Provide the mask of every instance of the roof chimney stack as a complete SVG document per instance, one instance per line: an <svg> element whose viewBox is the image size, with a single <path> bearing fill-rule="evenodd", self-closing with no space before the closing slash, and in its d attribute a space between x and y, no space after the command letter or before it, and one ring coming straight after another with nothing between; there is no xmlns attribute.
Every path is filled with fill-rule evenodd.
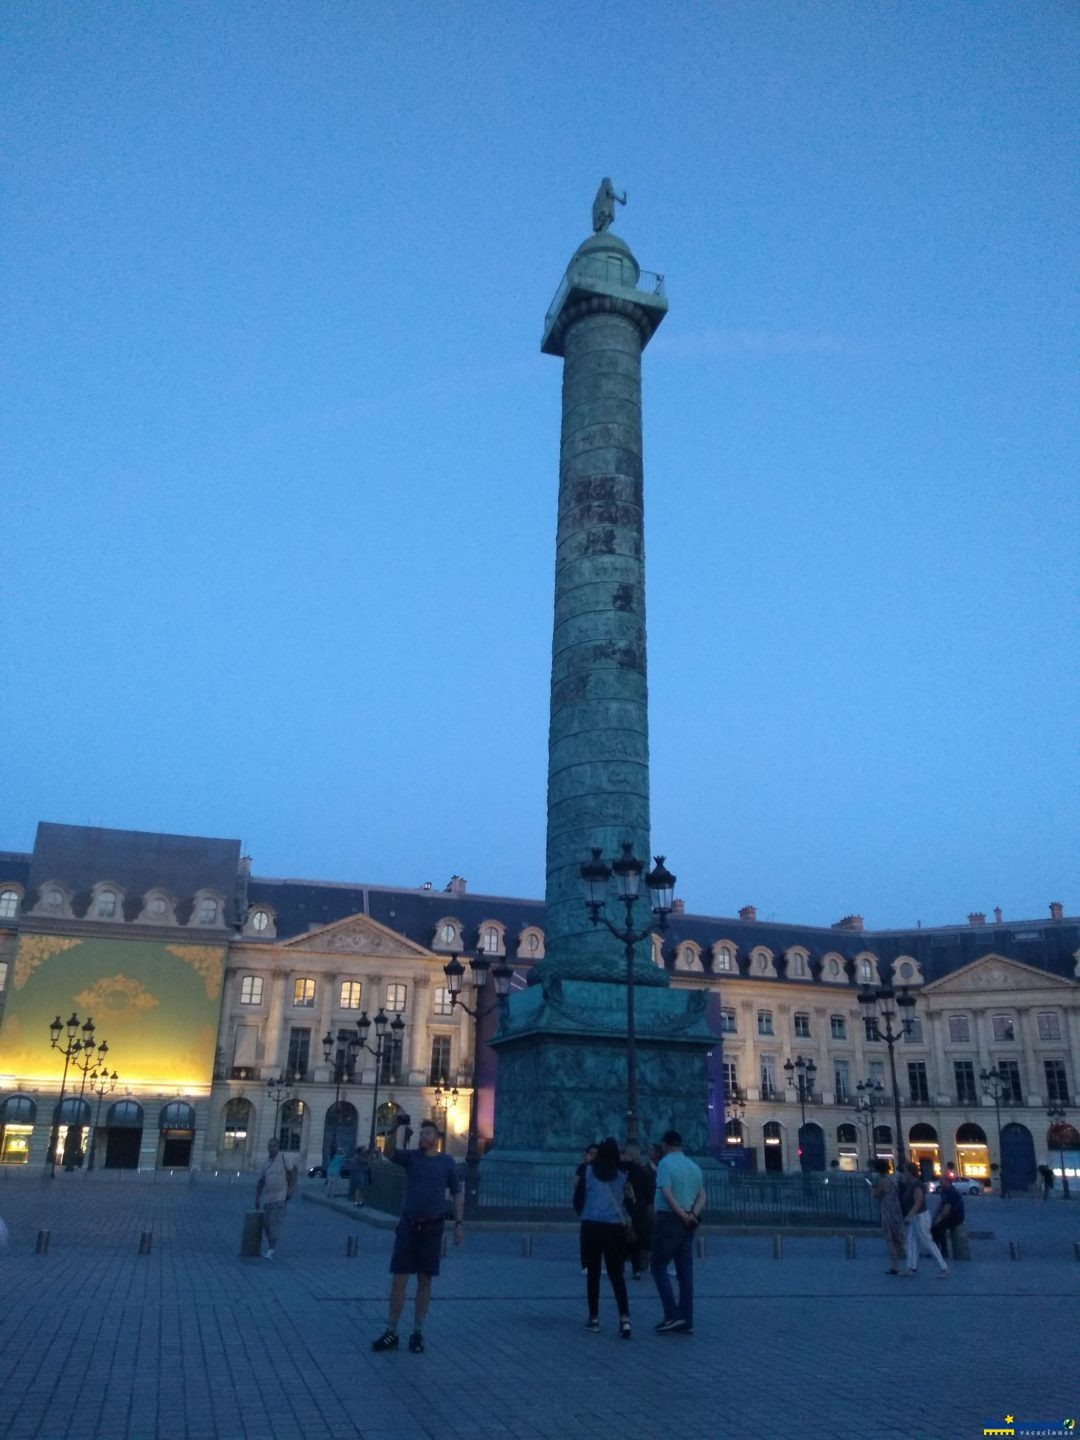
<svg viewBox="0 0 1080 1440"><path fill-rule="evenodd" d="M840 929L857 932L861 932L864 928L864 921L862 916L858 914L850 914L845 916L839 921L834 924L831 928Z"/></svg>
<svg viewBox="0 0 1080 1440"><path fill-rule="evenodd" d="M1050 902L1050 917L1052 921L1061 921L1063 918L1063 905L1061 901Z"/></svg>
<svg viewBox="0 0 1080 1440"><path fill-rule="evenodd" d="M981 926L986 924L986 916L984 912L971 912L968 916L968 924L974 926Z"/></svg>
<svg viewBox="0 0 1080 1440"><path fill-rule="evenodd" d="M1002 910L1000 906L994 908L995 925L996 924L1000 925L1002 921Z"/></svg>
<svg viewBox="0 0 1080 1440"><path fill-rule="evenodd" d="M674 898L672 902L672 914L677 915L683 915L685 912L685 901L681 898Z"/></svg>
<svg viewBox="0 0 1080 1440"><path fill-rule="evenodd" d="M756 906L752 905L747 905L741 908L738 912L740 920L749 923L756 922L757 918L757 913Z"/></svg>

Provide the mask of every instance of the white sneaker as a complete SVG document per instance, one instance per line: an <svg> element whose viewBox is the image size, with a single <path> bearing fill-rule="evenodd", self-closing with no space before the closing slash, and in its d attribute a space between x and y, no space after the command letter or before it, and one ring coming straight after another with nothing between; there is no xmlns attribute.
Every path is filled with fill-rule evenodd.
<svg viewBox="0 0 1080 1440"><path fill-rule="evenodd" d="M275 1256L275 1250L272 1248L268 1248L263 1254L263 1259L272 1260Z"/></svg>

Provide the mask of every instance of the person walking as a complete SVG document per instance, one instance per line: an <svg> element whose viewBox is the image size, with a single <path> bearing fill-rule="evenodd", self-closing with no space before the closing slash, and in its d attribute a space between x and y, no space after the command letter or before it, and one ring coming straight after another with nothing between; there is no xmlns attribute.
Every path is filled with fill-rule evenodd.
<svg viewBox="0 0 1080 1440"><path fill-rule="evenodd" d="M634 1198L628 1208L634 1232L634 1239L629 1248L629 1256L634 1280L639 1280L647 1267L651 1250L655 1195L655 1172L642 1159L640 1147L632 1141L623 1147L622 1160Z"/></svg>
<svg viewBox="0 0 1080 1440"><path fill-rule="evenodd" d="M902 1273L906 1251L906 1237L900 1193L896 1182L890 1173L888 1161L879 1157L874 1160L872 1167L875 1173L872 1193L879 1206L881 1225L891 1264L887 1273L897 1275Z"/></svg>
<svg viewBox="0 0 1080 1440"><path fill-rule="evenodd" d="M683 1153L681 1133L669 1129L662 1138L662 1156L657 1171L651 1271L665 1314L655 1329L660 1334L693 1333L693 1238L706 1202L703 1173L698 1165ZM668 1271L670 1262L674 1262L679 1294L676 1302Z"/></svg>
<svg viewBox="0 0 1080 1440"><path fill-rule="evenodd" d="M263 1243L261 1250L262 1257L271 1261L275 1256L285 1216L287 1202L292 1198L297 1180L296 1164L280 1151L279 1140L274 1136L267 1143L268 1158L259 1172L255 1196L255 1209L262 1211Z"/></svg>
<svg viewBox="0 0 1080 1440"><path fill-rule="evenodd" d="M404 1206L396 1230L390 1265L392 1280L386 1329L370 1346L376 1353L399 1348L398 1323L405 1303L408 1277L415 1274L414 1328L407 1346L415 1354L425 1350L423 1327L429 1307L432 1280L439 1272L448 1193L452 1197L454 1218L454 1243L459 1246L463 1237L463 1214L464 1196L453 1157L439 1152L440 1133L434 1121L424 1120L420 1126L417 1150L394 1146L389 1160L405 1170L406 1180ZM394 1121L394 1128L406 1122L403 1116Z"/></svg>
<svg viewBox="0 0 1080 1440"><path fill-rule="evenodd" d="M948 1247L948 1234L965 1222L965 1203L950 1174L946 1172L942 1177L939 1193L939 1205L930 1225L930 1238L939 1249L944 1257Z"/></svg>
<svg viewBox="0 0 1080 1440"><path fill-rule="evenodd" d="M366 1146L358 1146L353 1157L349 1179L348 1194L349 1201L359 1208L364 1205L365 1199L361 1197L361 1191L365 1192L370 1182L371 1175L369 1154Z"/></svg>
<svg viewBox="0 0 1080 1440"><path fill-rule="evenodd" d="M585 1200L585 1176L587 1168L595 1159L599 1146L591 1142L584 1150L581 1163L576 1167L574 1187L572 1194L572 1208L580 1220ZM580 1267L583 1274L587 1273L587 1266L583 1242L579 1226L579 1245Z"/></svg>
<svg viewBox="0 0 1080 1440"><path fill-rule="evenodd" d="M904 1217L907 1240L906 1248L907 1274L913 1276L917 1271L920 1255L925 1254L934 1259L938 1267L938 1278L946 1278L949 1273L948 1266L931 1236L930 1217L926 1207L926 1192L919 1168L913 1161L907 1165L908 1181L904 1194Z"/></svg>
<svg viewBox="0 0 1080 1440"><path fill-rule="evenodd" d="M621 1168L619 1146L613 1137L607 1137L599 1145L596 1156L584 1169L585 1193L581 1217L581 1253L585 1264L588 1313L586 1328L591 1333L599 1332L599 1299L601 1264L605 1267L619 1313L619 1336L625 1340L631 1337L629 1306L624 1270L627 1253L626 1230L630 1223L626 1205L634 1199L627 1180L627 1171Z"/></svg>

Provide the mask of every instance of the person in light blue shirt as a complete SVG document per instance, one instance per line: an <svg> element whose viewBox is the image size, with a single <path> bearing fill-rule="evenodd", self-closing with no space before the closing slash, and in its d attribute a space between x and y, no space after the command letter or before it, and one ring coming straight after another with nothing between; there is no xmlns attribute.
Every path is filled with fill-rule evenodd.
<svg viewBox="0 0 1080 1440"><path fill-rule="evenodd" d="M681 1133L670 1129L662 1138L663 1156L657 1169L653 1249L651 1271L665 1314L655 1329L661 1334L691 1334L693 1325L693 1237L706 1202L703 1173L698 1165L683 1153ZM679 1293L676 1301L667 1266L674 1261Z"/></svg>

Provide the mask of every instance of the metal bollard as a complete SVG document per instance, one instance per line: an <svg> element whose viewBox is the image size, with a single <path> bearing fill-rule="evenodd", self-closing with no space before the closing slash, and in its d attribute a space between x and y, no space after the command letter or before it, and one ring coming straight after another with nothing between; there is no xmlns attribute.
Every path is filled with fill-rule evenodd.
<svg viewBox="0 0 1080 1440"><path fill-rule="evenodd" d="M701 1235L695 1236L695 1254L698 1259L704 1260L707 1254L706 1237Z"/></svg>
<svg viewBox="0 0 1080 1440"><path fill-rule="evenodd" d="M1080 1242L1074 1242L1074 1258L1078 1261L1080 1261Z"/></svg>
<svg viewBox="0 0 1080 1440"><path fill-rule="evenodd" d="M35 1253L40 1254L45 1254L48 1252L51 1232L47 1229L40 1229L37 1234Z"/></svg>
<svg viewBox="0 0 1080 1440"><path fill-rule="evenodd" d="M773 1260L779 1260L783 1258L783 1236L776 1233L773 1237Z"/></svg>
<svg viewBox="0 0 1080 1440"><path fill-rule="evenodd" d="M533 1253L533 1239L531 1235L526 1235L522 1237L521 1246L521 1253L523 1258L531 1258Z"/></svg>
<svg viewBox="0 0 1080 1440"><path fill-rule="evenodd" d="M147 1231L141 1232L138 1251L138 1255L148 1255L151 1253L152 1241L152 1231Z"/></svg>
<svg viewBox="0 0 1080 1440"><path fill-rule="evenodd" d="M260 1253L263 1230L263 1219L261 1211L253 1210L245 1213L242 1231L240 1252L241 1257L257 1257Z"/></svg>
<svg viewBox="0 0 1080 1440"><path fill-rule="evenodd" d="M447 1234L444 1231L441 1242L441 1258L446 1259L449 1253L449 1243Z"/></svg>
<svg viewBox="0 0 1080 1440"><path fill-rule="evenodd" d="M856 1238L854 1234L848 1234L844 1236L845 1242L845 1258L851 1260L856 1258Z"/></svg>
<svg viewBox="0 0 1080 1440"><path fill-rule="evenodd" d="M354 1235L349 1235L346 1240L345 1253L347 1258L355 1258L358 1253L358 1237Z"/></svg>
<svg viewBox="0 0 1080 1440"><path fill-rule="evenodd" d="M1010 1260L1017 1261L1021 1259L1019 1242L1014 1241L1009 1241L1009 1256Z"/></svg>

